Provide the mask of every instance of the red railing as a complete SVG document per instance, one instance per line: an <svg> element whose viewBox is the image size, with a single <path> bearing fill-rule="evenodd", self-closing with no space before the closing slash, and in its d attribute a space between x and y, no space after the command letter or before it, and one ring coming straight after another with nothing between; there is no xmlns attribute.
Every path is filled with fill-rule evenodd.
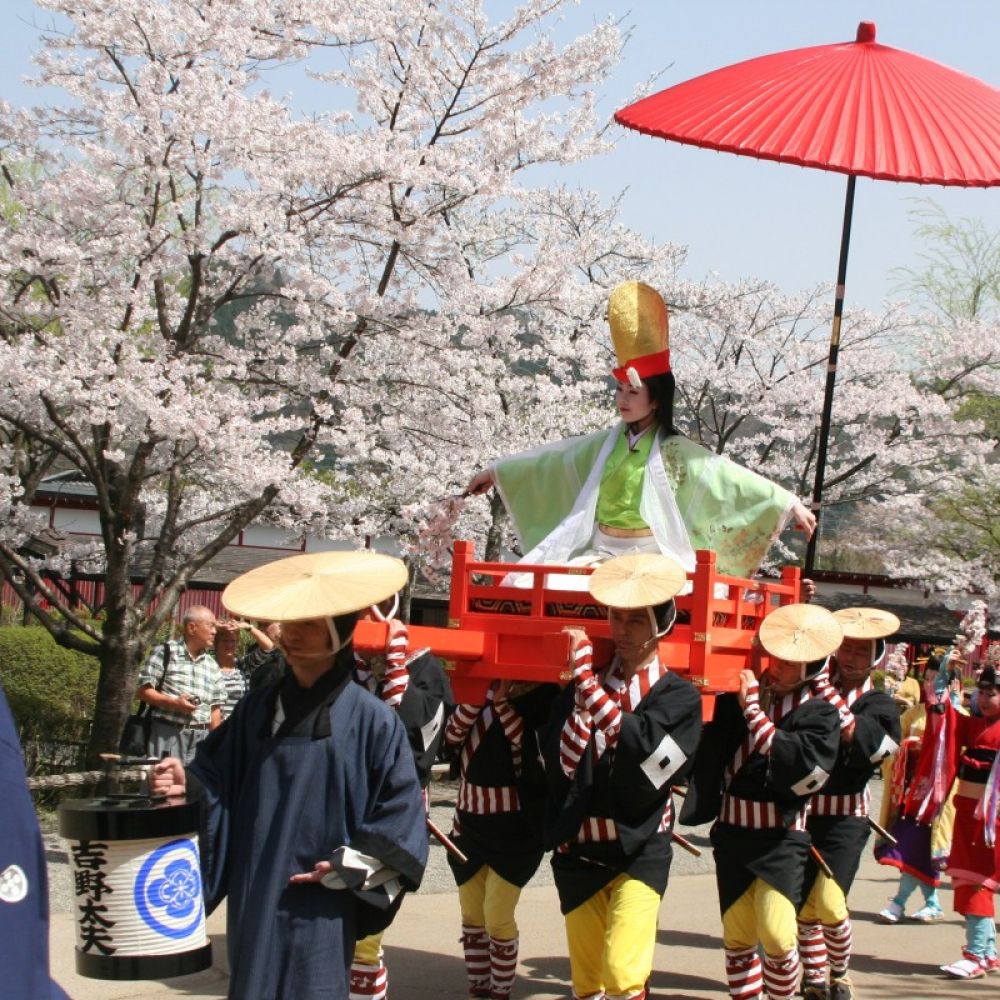
<svg viewBox="0 0 1000 1000"><path fill-rule="evenodd" d="M475 561L473 544L459 541L455 544L447 629L411 626L410 648L431 648L446 664L457 702L481 702L491 679L568 682L569 639L563 631L567 627L583 628L594 641L596 662L606 664L612 652L605 611L585 590L565 589L565 577L585 577L593 571L588 567L562 567ZM750 641L763 617L774 607L799 600L800 572L797 567L784 567L780 581L743 579L718 573L714 551L699 550L689 593L677 597L678 622L658 646L662 660L673 670L691 680L703 693L706 717L710 714L715 694L739 689L738 672L749 664ZM377 651L385 646L385 624L359 623L354 642L360 650Z"/></svg>

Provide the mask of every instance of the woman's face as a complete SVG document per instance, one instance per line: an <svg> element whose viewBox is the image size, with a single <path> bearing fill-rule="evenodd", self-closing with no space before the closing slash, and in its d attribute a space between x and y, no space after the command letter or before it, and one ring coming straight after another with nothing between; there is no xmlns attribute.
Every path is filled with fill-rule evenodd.
<svg viewBox="0 0 1000 1000"><path fill-rule="evenodd" d="M615 401L620 415L623 421L630 424L639 424L644 427L652 423L656 414L656 404L651 400L648 388L644 383L637 389L626 383L617 382L615 393Z"/></svg>
<svg viewBox="0 0 1000 1000"><path fill-rule="evenodd" d="M214 644L215 656L220 666L231 667L234 663L237 646L237 634L235 629L221 628L216 633Z"/></svg>

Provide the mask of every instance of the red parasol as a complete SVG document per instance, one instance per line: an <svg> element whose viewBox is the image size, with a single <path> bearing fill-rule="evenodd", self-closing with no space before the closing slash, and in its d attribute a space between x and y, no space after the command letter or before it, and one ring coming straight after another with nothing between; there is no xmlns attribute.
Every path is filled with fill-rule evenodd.
<svg viewBox="0 0 1000 1000"><path fill-rule="evenodd" d="M812 503L819 518L840 334L856 176L929 184L982 187L1000 185L1000 91L972 77L922 57L876 43L874 22L861 22L856 41L780 52L722 68L654 94L615 113L621 125L653 136L712 149L845 173L848 179L829 360ZM812 537L806 557L806 572L812 571L818 532Z"/></svg>

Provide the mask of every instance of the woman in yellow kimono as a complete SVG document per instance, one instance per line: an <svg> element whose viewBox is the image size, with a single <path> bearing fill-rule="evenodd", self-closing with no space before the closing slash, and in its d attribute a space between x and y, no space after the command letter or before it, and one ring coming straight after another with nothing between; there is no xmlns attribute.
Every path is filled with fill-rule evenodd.
<svg viewBox="0 0 1000 1000"><path fill-rule="evenodd" d="M678 434L673 427L674 377L670 368L667 308L657 292L640 282L618 285L609 298L608 319L619 366L613 370L620 423L609 430L559 441L499 460L473 478L465 490L469 496L496 486L514 523L526 563L564 563L595 555L599 560L632 551L661 552L677 560L689 572L694 570L695 549L715 549L720 572L750 577L790 516L811 536L815 516L787 490Z"/></svg>

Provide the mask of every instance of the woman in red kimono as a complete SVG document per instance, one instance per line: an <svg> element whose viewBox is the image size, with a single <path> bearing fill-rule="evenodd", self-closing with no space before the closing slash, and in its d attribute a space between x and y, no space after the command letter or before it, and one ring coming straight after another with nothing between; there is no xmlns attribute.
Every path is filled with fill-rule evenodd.
<svg viewBox="0 0 1000 1000"><path fill-rule="evenodd" d="M956 711L947 695L941 700L929 683L924 685L928 706L928 729L914 784L914 798L928 810L940 805L954 781L958 780L954 798L956 816L953 841L947 870L953 882L955 909L965 918L966 940L961 959L940 968L954 978L978 978L998 968L995 921L995 895L1000 887L1000 873L995 845L997 819L993 808L982 808L991 785L990 776L1000 748L1000 693L994 668L984 668L977 682L978 715L966 716Z"/></svg>

